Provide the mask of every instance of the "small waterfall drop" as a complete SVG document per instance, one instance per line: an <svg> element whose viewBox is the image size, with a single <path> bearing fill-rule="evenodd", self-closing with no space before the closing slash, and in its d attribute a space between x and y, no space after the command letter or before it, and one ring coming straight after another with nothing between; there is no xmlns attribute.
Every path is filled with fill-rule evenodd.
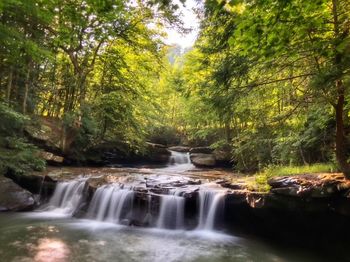
<svg viewBox="0 0 350 262"><path fill-rule="evenodd" d="M86 179L82 179L84 180L80 180L65 182L61 182L57 183L54 193L49 202L43 210L44 211L55 211L55 212L72 216L78 209L83 199Z"/></svg>
<svg viewBox="0 0 350 262"><path fill-rule="evenodd" d="M169 164L171 165L175 165L186 164L190 163L190 160L189 153L185 152L170 151L171 153L170 159L169 160Z"/></svg>
<svg viewBox="0 0 350 262"><path fill-rule="evenodd" d="M128 188L124 188L118 185L104 185L106 186L99 187L94 194L88 210L88 217L101 221L111 222L115 223L119 223L123 219L127 217L130 212L132 212L133 205L133 201L134 193L132 189Z"/></svg>
<svg viewBox="0 0 350 262"><path fill-rule="evenodd" d="M160 195L160 210L157 225L158 228L175 229L184 229L184 218L185 198L181 196L180 197L181 191L175 191L168 195Z"/></svg>
<svg viewBox="0 0 350 262"><path fill-rule="evenodd" d="M180 172L192 169L196 167L191 163L190 157L188 152L179 152L170 150L171 154L168 164L166 168L162 168L162 171L169 171Z"/></svg>
<svg viewBox="0 0 350 262"><path fill-rule="evenodd" d="M202 230L213 230L215 225L215 221L218 211L219 208L223 206L223 203L225 194L222 192L204 190L200 190L199 193L199 222L197 228L197 229Z"/></svg>

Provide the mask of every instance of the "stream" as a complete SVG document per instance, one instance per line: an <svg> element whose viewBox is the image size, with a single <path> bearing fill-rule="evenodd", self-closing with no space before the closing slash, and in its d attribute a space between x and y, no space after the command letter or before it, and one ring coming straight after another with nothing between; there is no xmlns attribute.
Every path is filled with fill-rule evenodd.
<svg viewBox="0 0 350 262"><path fill-rule="evenodd" d="M125 179L125 183L116 182L99 186L93 194L88 205L84 205L84 192L87 180L91 175L86 174L57 184L54 194L34 212L29 212L0 214L0 261L30 261L41 262L82 261L183 261L215 261L219 262L234 261L323 261L316 255L301 249L270 244L251 237L237 236L220 228L220 212L224 205L223 197L225 192L211 183L210 179L203 179L201 184L174 187L166 186L170 183L177 183L193 177L193 172L200 177L200 171L191 164L188 154L173 152L167 167L149 168L134 168L133 173L141 173L140 177L132 175L135 179ZM146 188L150 184L163 185L167 193L155 193L144 199L143 209L137 205L135 188L140 186L141 180ZM198 192L198 206L195 212L187 212L194 207L186 205L185 196L194 186ZM133 217L142 218L142 226L136 226Z"/></svg>

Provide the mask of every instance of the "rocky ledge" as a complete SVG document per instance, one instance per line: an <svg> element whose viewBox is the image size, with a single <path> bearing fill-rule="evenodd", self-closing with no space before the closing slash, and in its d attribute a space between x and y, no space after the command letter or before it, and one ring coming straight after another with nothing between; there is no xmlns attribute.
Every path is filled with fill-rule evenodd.
<svg viewBox="0 0 350 262"><path fill-rule="evenodd" d="M223 229L233 229L236 234L239 230L278 239L286 238L292 241L299 241L302 236L303 241L321 238L331 241L341 239L350 241L350 230L347 225L350 217L350 182L341 174L309 174L294 176L272 178L268 182L271 188L268 192L260 192L252 190L251 182L244 178L233 178L232 174L209 171L194 172L179 176L162 176L149 169L115 169L101 168L91 169L77 168L68 170L60 169L49 170L45 173L25 174L15 174L8 171L7 176L12 179L1 184L0 192L16 192L4 198L5 193L1 194L0 202L1 210L27 210L34 207L34 198L32 194L40 194L47 197L51 195L58 181L76 179L78 174L88 176L87 185L87 204L98 187L112 183L131 185L136 194L135 198L141 210L149 207L146 200L152 197L152 209L159 210L159 195L168 194L170 190L178 188L185 193L183 195L186 199L186 212L195 218L196 207L198 200L198 189L208 182L226 192L224 214ZM135 218L132 224L137 225L143 224ZM9 198L13 203L8 203Z"/></svg>
<svg viewBox="0 0 350 262"><path fill-rule="evenodd" d="M0 211L21 211L30 210L34 207L35 203L34 196L28 191L22 188L15 183L10 179L4 177L0 177Z"/></svg>

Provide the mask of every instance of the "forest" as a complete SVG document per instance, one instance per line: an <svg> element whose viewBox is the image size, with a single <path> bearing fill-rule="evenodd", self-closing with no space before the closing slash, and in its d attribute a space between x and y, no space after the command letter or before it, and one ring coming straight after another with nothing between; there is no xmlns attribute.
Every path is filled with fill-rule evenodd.
<svg viewBox="0 0 350 262"><path fill-rule="evenodd" d="M54 119L62 132L60 145L62 152L73 151L80 156L90 147L107 142L117 143L124 154L143 154L146 141L172 145L209 146L213 148L224 148L230 152L232 169L242 172L256 172L271 166L297 166L318 163L330 163L350 178L350 166L348 162L349 106L348 108L350 72L349 3L343 0L291 1L260 0L256 1L224 1L208 0L196 9L200 24L199 34L194 46L186 49L164 43L164 28L171 26L185 34L188 29L184 27L176 10L186 2L176 4L169 1L106 1L3 0L0 5L0 65L1 167L43 168L44 164L24 134L26 125L35 123L41 119ZM74 142L68 145L65 140L70 130L74 130Z"/></svg>
<svg viewBox="0 0 350 262"><path fill-rule="evenodd" d="M350 227L350 82L350 0L9 0L0 0L0 260L45 262L90 261L192 262L349 261Z"/></svg>

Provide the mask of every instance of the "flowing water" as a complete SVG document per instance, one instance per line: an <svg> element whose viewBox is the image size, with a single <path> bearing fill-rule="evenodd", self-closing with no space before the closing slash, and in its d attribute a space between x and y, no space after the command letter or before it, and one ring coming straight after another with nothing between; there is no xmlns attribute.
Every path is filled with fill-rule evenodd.
<svg viewBox="0 0 350 262"><path fill-rule="evenodd" d="M160 210L157 225L158 228L177 229L184 229L184 214L185 202L185 198L181 196L181 191L174 191L169 195L165 195L161 196L160 204Z"/></svg>
<svg viewBox="0 0 350 262"><path fill-rule="evenodd" d="M196 224L189 228L189 216L185 198L187 187L180 184L187 179L177 174L182 174L187 170L195 170L194 166L190 162L188 154L173 152L168 167L151 170L147 177L146 185L162 181L166 178L164 183L156 184L155 189L160 186L167 191L153 193L142 198L144 209L141 209L136 198L135 183L123 184L115 182L98 187L88 202L86 198L86 177L58 183L55 191L48 203L40 207L36 212L5 214L0 214L0 261L33 261L37 262L90 261L184 261L216 261L220 262L235 261L321 261L320 258L312 256L299 250L291 250L279 247L273 247L251 239L240 238L217 231L216 225L220 223L221 212L225 204L224 198L225 192L207 183L195 185L198 193L197 202L194 212L198 216L190 221ZM134 226L133 218L141 216L143 221L148 221L147 227ZM178 185L176 188L168 186L169 181Z"/></svg>

